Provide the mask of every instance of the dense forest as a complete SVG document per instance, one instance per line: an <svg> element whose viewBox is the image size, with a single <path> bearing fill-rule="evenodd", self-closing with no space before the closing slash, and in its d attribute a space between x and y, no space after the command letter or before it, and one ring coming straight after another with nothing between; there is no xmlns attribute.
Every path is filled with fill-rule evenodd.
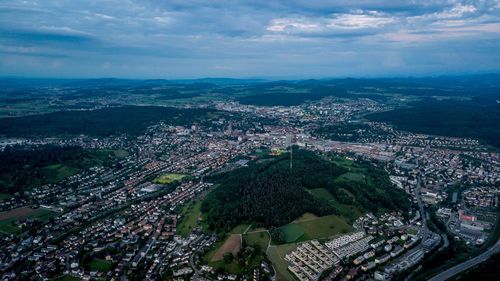
<svg viewBox="0 0 500 281"><path fill-rule="evenodd" d="M86 150L80 147L72 146L64 146L45 145L32 147L9 146L0 152L0 192L12 193L39 185L56 182L83 169L99 164L107 163L110 159L107 153L103 153L96 151Z"/></svg>
<svg viewBox="0 0 500 281"><path fill-rule="evenodd" d="M326 201L313 197L306 189L325 188L340 202L359 205L362 209L376 212L381 209L398 210L404 210L409 208L409 203L404 193L391 185L387 176L384 172L372 167L368 171L366 183L351 183L347 181L338 181L339 177L347 172L346 168L341 167L311 151L294 149L293 167L290 171L289 155L284 155L266 162L256 163L249 166L210 178L220 185L208 195L202 204L202 211L206 214L208 226L212 229L223 231L229 229L243 222L251 222L266 227L280 226L290 222L305 213L310 212L320 216L331 214L338 214L337 209ZM344 188L353 194L354 198L339 189Z"/></svg>
<svg viewBox="0 0 500 281"><path fill-rule="evenodd" d="M440 101L432 99L427 99L414 103L408 108L401 108L386 112L377 113L367 116L368 119L375 121L389 122L395 125L399 129L419 133L460 137L477 138L500 149L500 105L494 97L487 96L479 98L477 97L468 101L456 101L450 100L444 101Z"/></svg>
<svg viewBox="0 0 500 281"><path fill-rule="evenodd" d="M222 116L224 113L219 111L207 109L186 109L167 107L145 106L126 106L122 107L108 108L90 111L63 111L39 115L35 115L12 118L0 118L0 136L14 137L37 136L72 135L78 135L82 134L94 136L106 136L119 133L124 133L134 135L143 133L147 126L155 122L163 121L172 125L189 125L195 122L210 122L214 118Z"/></svg>

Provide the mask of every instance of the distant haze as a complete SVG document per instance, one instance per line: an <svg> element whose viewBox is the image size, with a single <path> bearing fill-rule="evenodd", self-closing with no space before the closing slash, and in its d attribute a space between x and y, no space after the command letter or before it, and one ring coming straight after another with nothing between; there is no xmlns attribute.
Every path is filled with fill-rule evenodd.
<svg viewBox="0 0 500 281"><path fill-rule="evenodd" d="M0 2L0 75L39 77L109 77L142 78L245 77L272 78L408 76L500 72L500 0L445 0L333 0L315 1L311 0L265 1L178 0L44 1L20 1L6 0Z"/></svg>

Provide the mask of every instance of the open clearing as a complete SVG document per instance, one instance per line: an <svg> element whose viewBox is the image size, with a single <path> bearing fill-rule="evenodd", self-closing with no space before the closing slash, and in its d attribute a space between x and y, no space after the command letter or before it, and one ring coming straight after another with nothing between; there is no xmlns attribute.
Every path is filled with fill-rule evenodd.
<svg viewBox="0 0 500 281"><path fill-rule="evenodd" d="M314 189L310 189L309 192L315 197L326 200L334 200L334 198L329 191L324 188L316 188Z"/></svg>
<svg viewBox="0 0 500 281"><path fill-rule="evenodd" d="M334 215L319 217L315 219L299 221L297 224L300 228L304 230L305 236L307 240L314 239L324 238L335 235L341 233L346 233L352 231L353 227L349 225L345 219L341 217Z"/></svg>
<svg viewBox="0 0 500 281"><path fill-rule="evenodd" d="M320 217L310 213L306 213L292 223L279 227L284 234L286 243L299 242L315 239L325 238L336 235L340 233L346 233L351 231L354 229L349 224L345 218L335 215L331 215Z"/></svg>
<svg viewBox="0 0 500 281"><path fill-rule="evenodd" d="M242 234L246 231L244 230L250 229L250 225L246 224L240 224L238 225L232 229L230 233L233 234Z"/></svg>
<svg viewBox="0 0 500 281"><path fill-rule="evenodd" d="M11 197L11 194L7 193L1 193L0 191L0 201L3 201Z"/></svg>
<svg viewBox="0 0 500 281"><path fill-rule="evenodd" d="M180 236L186 237L190 234L193 228L197 225L198 219L201 214L201 210L202 200L192 201L184 205L181 210L181 219L177 227L177 231Z"/></svg>
<svg viewBox="0 0 500 281"><path fill-rule="evenodd" d="M113 153L115 157L120 158L127 158L125 157L129 156L129 152L123 149L115 149L117 150L113 150Z"/></svg>
<svg viewBox="0 0 500 281"><path fill-rule="evenodd" d="M186 176L187 175L181 174L172 173L168 173L163 175L162 175L155 179L153 182L159 184L167 184L180 180Z"/></svg>
<svg viewBox="0 0 500 281"><path fill-rule="evenodd" d="M250 232L244 235L244 239L247 245L253 246L257 245L262 249L260 250L265 251L269 243L270 237L267 231L259 231L257 232Z"/></svg>
<svg viewBox="0 0 500 281"><path fill-rule="evenodd" d="M304 231L301 227L294 223L290 223L279 228L283 232L286 243L289 243L297 241L300 237L304 235Z"/></svg>
<svg viewBox="0 0 500 281"><path fill-rule="evenodd" d="M89 266L91 270L96 270L102 272L107 272L111 270L113 264L111 262L101 259L94 258L90 263Z"/></svg>
<svg viewBox="0 0 500 281"><path fill-rule="evenodd" d="M341 215L351 220L355 220L364 213L355 206L341 203L337 201L329 191L323 188L318 188L309 190L309 191L314 197L326 200L335 208L339 211ZM348 195L354 199L355 197L348 191L344 189L341 189Z"/></svg>
<svg viewBox="0 0 500 281"><path fill-rule="evenodd" d="M242 239L240 234L231 234L221 247L215 252L211 259L212 262L220 261L223 260L224 254L229 253L231 253L236 256L236 255L239 251L241 247L241 239Z"/></svg>
<svg viewBox="0 0 500 281"><path fill-rule="evenodd" d="M23 207L15 209L9 211L0 213L0 232L5 232L3 233L11 234L19 232L20 230L16 225L15 227L14 222L18 220L25 219L29 217L35 219L46 220L55 215L56 213L52 211L45 209L40 208L36 209L31 208L27 207Z"/></svg>
<svg viewBox="0 0 500 281"><path fill-rule="evenodd" d="M45 174L48 178L53 179L54 182L58 182L70 176L77 174L80 170L77 168L62 164L53 164L42 168L41 170L43 174Z"/></svg>
<svg viewBox="0 0 500 281"><path fill-rule="evenodd" d="M344 174L339 177L339 180L342 179L353 181L355 181L362 182L365 178L365 176L361 173L360 173L349 172Z"/></svg>

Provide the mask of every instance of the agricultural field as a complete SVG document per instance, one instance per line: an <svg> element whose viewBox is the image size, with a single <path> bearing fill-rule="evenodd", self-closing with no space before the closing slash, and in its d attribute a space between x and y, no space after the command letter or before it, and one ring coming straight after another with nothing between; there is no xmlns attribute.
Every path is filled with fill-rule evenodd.
<svg viewBox="0 0 500 281"><path fill-rule="evenodd" d="M43 221L45 221L52 217L56 215L57 213L49 210L40 208L36 209L25 207L23 207L0 213L0 232L8 234L13 234L18 233L22 230L18 227L14 225L15 221L24 219L28 218L37 219Z"/></svg>
<svg viewBox="0 0 500 281"><path fill-rule="evenodd" d="M197 225L198 219L201 214L200 208L203 201L199 200L197 201L192 201L184 205L181 210L181 219L177 227L177 233L183 237L187 237L191 232L193 228Z"/></svg>
<svg viewBox="0 0 500 281"><path fill-rule="evenodd" d="M154 183L161 184L169 184L173 182L178 181L187 176L183 174L169 173L160 176L154 180L153 181Z"/></svg>
<svg viewBox="0 0 500 281"><path fill-rule="evenodd" d="M223 245L217 249L217 250L213 255L211 258L211 262L215 262L223 260L224 256L224 254L228 253L232 253L235 257L239 251L241 247L241 243L242 239L241 234L231 234L225 241Z"/></svg>

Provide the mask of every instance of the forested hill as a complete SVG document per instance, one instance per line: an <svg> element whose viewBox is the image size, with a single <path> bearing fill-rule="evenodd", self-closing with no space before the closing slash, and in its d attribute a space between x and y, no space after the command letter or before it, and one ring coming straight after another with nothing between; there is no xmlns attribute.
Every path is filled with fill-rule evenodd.
<svg viewBox="0 0 500 281"><path fill-rule="evenodd" d="M500 97L497 92L497 95L477 97L466 101L456 101L450 100L442 101L431 99L427 99L414 103L408 108L399 108L391 111L372 114L367 116L369 120L393 123L398 129L419 133L467 138L474 138L479 139L500 149L500 105L497 100Z"/></svg>
<svg viewBox="0 0 500 281"><path fill-rule="evenodd" d="M308 189L319 188L325 188L340 202L355 205L360 209L375 212L382 209L399 210L405 210L409 208L409 203L404 193L391 185L386 174L374 169L368 174L366 182L354 183L340 179L347 173L347 169L341 167L311 151L301 150L295 150L293 160L293 169L290 171L288 154L267 162L258 163L214 177L210 180L220 183L218 187L209 194L203 203L202 210L207 216L207 221L210 228L221 231L229 229L243 222L250 222L265 227L280 226L290 222L307 212L313 213L320 216L339 213L335 206L326 201L311 195Z"/></svg>
<svg viewBox="0 0 500 281"><path fill-rule="evenodd" d="M5 150L0 151L0 192L12 193L24 190L40 185L58 182L64 178L96 165L110 164L113 162L110 153L103 151L88 150L75 146L65 146L65 147L49 145L27 147L15 146L11 147L7 146Z"/></svg>
<svg viewBox="0 0 500 281"><path fill-rule="evenodd" d="M106 136L121 133L125 133L133 135L143 133L147 126L155 122L164 121L172 125L189 125L195 122L208 122L213 118L217 118L225 114L220 111L209 109L185 109L169 107L147 106L126 106L122 107L108 108L89 111L63 111L39 115L35 115L12 118L0 118L0 136L15 137L38 136L77 135L83 134L93 136Z"/></svg>

